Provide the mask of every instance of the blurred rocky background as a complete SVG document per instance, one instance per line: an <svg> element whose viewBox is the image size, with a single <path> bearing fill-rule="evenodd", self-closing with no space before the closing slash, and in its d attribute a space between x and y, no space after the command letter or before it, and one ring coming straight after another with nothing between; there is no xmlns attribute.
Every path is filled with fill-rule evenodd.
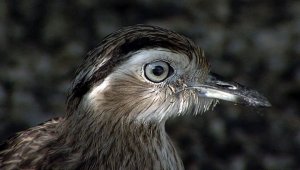
<svg viewBox="0 0 300 170"><path fill-rule="evenodd" d="M53 117L63 115L65 107L65 97L76 67L87 52L101 42L103 37L121 27L140 23L156 25L179 32L189 37L205 50L214 71L257 90L266 96L271 102L273 107L265 109L255 109L222 102L213 110L197 116L183 117L171 120L167 125L167 130L180 149L186 169L204 169L208 170L223 169L239 170L243 169L256 170L291 170L300 169L300 31L300 0L190 0L186 1L174 0L101 1L93 0L76 0L72 1L50 0L28 0L24 1L12 0L0 1L0 141L5 140L16 132L38 124Z"/></svg>

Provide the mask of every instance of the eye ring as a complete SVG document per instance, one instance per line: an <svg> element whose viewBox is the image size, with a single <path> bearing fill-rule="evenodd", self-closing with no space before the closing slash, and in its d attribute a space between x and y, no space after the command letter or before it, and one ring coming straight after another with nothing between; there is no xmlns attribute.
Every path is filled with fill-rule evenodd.
<svg viewBox="0 0 300 170"><path fill-rule="evenodd" d="M172 67L167 62L163 61L154 61L156 62L149 63L144 66L144 74L146 78L150 81L155 83L159 83L163 81L171 75L174 71Z"/></svg>

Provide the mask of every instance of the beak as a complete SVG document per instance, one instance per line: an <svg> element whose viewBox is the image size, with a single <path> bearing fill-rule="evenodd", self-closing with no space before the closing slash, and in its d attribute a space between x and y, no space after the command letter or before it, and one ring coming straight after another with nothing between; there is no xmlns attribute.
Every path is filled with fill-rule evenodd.
<svg viewBox="0 0 300 170"><path fill-rule="evenodd" d="M254 90L249 89L235 82L230 82L226 81L220 76L216 74L212 73L210 73L205 83L199 86L195 87L199 92L199 95L203 97L218 99L229 101L240 104L256 107L270 107L271 105L269 101L263 96L256 91Z"/></svg>

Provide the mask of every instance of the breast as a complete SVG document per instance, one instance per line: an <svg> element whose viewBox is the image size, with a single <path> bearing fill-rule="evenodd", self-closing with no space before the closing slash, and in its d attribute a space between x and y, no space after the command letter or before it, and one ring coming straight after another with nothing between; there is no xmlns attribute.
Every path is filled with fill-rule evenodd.
<svg viewBox="0 0 300 170"><path fill-rule="evenodd" d="M31 166L36 166L36 163L42 160L47 153L48 149L46 147L49 142L56 140L58 133L58 129L59 125L63 122L64 118L55 118L57 119L52 119L40 125L18 133L16 136L10 139L5 143L1 146L2 150L0 153L0 169L11 169L30 168L34 168Z"/></svg>

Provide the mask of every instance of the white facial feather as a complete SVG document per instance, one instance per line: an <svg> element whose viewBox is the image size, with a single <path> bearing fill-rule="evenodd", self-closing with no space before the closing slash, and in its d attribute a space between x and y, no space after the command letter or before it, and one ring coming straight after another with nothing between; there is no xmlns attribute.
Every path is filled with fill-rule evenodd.
<svg viewBox="0 0 300 170"><path fill-rule="evenodd" d="M156 49L141 50L132 55L130 59L125 63L117 69L124 70L132 68L130 67L135 67L141 72L142 72L143 66L148 63L150 63L156 61L165 61L169 63L174 69L177 74L182 74L183 69L189 65L190 63L187 56L184 56L184 54L173 52L167 49L161 48L154 48Z"/></svg>

